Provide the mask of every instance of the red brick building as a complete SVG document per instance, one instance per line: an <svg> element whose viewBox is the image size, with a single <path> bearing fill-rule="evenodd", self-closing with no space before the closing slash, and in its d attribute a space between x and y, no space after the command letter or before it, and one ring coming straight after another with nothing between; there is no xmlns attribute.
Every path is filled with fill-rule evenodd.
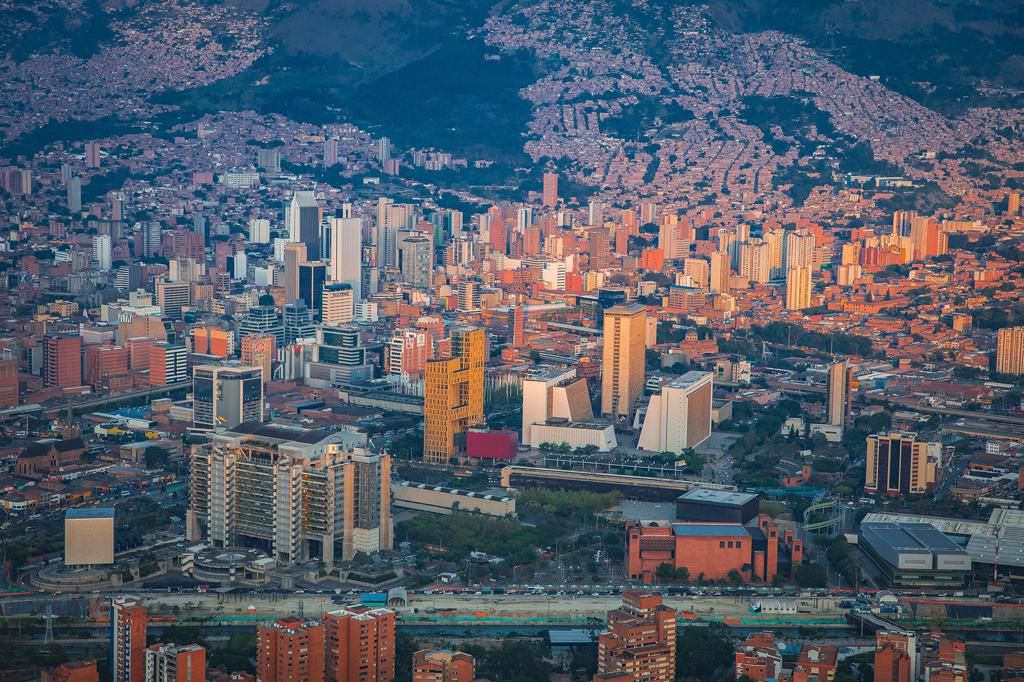
<svg viewBox="0 0 1024 682"><path fill-rule="evenodd" d="M48 335L43 340L44 349L43 368L44 385L48 388L70 388L82 385L82 363L81 359L82 341L80 336Z"/></svg>
<svg viewBox="0 0 1024 682"><path fill-rule="evenodd" d="M396 614L392 610L381 608L370 609L360 607L332 611L323 615L326 628L326 663L327 679L331 682L362 682L366 680L389 682L395 678L395 652Z"/></svg>
<svg viewBox="0 0 1024 682"><path fill-rule="evenodd" d="M737 679L745 675L753 682L765 682L779 679L782 673L782 657L778 649L774 634L770 631L750 634L745 641L735 653L735 670Z"/></svg>
<svg viewBox="0 0 1024 682"><path fill-rule="evenodd" d="M323 623L313 620L305 621L296 617L286 617L271 623L257 626L257 679L261 682L324 682L324 657L325 629Z"/></svg>
<svg viewBox="0 0 1024 682"><path fill-rule="evenodd" d="M676 611L663 604L661 595L635 591L625 591L622 606L609 612L607 629L598 636L598 674L626 673L631 679L649 682L672 682L675 677L676 635Z"/></svg>

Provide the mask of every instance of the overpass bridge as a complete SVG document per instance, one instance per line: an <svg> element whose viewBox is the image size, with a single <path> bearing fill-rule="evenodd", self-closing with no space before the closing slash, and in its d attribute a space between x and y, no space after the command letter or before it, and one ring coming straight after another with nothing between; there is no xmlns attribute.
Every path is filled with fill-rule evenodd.
<svg viewBox="0 0 1024 682"><path fill-rule="evenodd" d="M734 486L690 480L648 477L590 471L580 471L513 465L502 468L501 483L503 487L522 487L526 485L572 489L583 489L598 492L607 492L618 491L629 497L657 501L673 500L683 493L698 487L734 491L738 489Z"/></svg>

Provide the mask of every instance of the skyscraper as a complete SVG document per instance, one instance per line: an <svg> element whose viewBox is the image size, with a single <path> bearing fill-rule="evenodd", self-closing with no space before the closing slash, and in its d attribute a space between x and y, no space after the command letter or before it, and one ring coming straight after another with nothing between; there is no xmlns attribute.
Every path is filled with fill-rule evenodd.
<svg viewBox="0 0 1024 682"><path fill-rule="evenodd" d="M247 335L274 335L277 347L284 345L284 327L270 297L268 295L264 300L271 303L250 307L245 317L239 325L240 336L244 339Z"/></svg>
<svg viewBox="0 0 1024 682"><path fill-rule="evenodd" d="M207 429L223 427L232 428L244 422L263 422L263 367L196 365L193 369L193 427Z"/></svg>
<svg viewBox="0 0 1024 682"><path fill-rule="evenodd" d="M635 404L643 390L645 370L646 309L642 305L632 304L612 307L604 311L602 377L602 414L629 423L633 415Z"/></svg>
<svg viewBox="0 0 1024 682"><path fill-rule="evenodd" d="M395 678L395 652L396 618L395 612L385 608L350 607L325 613L323 618L326 629L326 677L332 682L367 682L372 681L389 682Z"/></svg>
<svg viewBox="0 0 1024 682"><path fill-rule="evenodd" d="M318 261L321 257L321 235L320 231L321 211L313 192L305 191L296 191L293 196L288 208L289 224L289 237L292 242L300 242L306 246L306 254L305 259Z"/></svg>
<svg viewBox="0 0 1024 682"><path fill-rule="evenodd" d="M676 622L676 611L662 604L662 597L657 594L632 591L625 591L622 606L609 612L607 629L598 636L598 674L625 673L634 681L655 682L672 682L675 678Z"/></svg>
<svg viewBox="0 0 1024 682"><path fill-rule="evenodd" d="M849 419L852 376L852 370L849 366L847 361L843 360L829 366L827 378L827 424L837 426L845 426Z"/></svg>
<svg viewBox="0 0 1024 682"><path fill-rule="evenodd" d="M338 163L338 140L334 138L329 138L324 141L323 160L323 164L325 168L330 168Z"/></svg>
<svg viewBox="0 0 1024 682"><path fill-rule="evenodd" d="M465 433L469 427L483 421L485 344L486 340L484 330L479 328L458 328L451 332L452 358L428 361L425 370L424 408L425 412L424 445L424 460L431 463L447 464L451 458L459 456L464 448L458 441L457 435Z"/></svg>
<svg viewBox="0 0 1024 682"><path fill-rule="evenodd" d="M924 493L935 479L935 472L930 469L928 457L929 443L917 440L916 432L895 432L872 434L867 437L867 458L864 491L869 494L880 492L886 495L894 496Z"/></svg>
<svg viewBox="0 0 1024 682"><path fill-rule="evenodd" d="M786 282L786 309L791 310L802 310L811 306L812 276L810 267L796 267L788 270Z"/></svg>
<svg viewBox="0 0 1024 682"><path fill-rule="evenodd" d="M710 262L709 287L711 293L728 293L730 286L729 282L730 274L730 265L728 253L717 251L710 254Z"/></svg>
<svg viewBox="0 0 1024 682"><path fill-rule="evenodd" d="M105 272L110 272L112 265L112 250L111 237L108 235L99 234L94 237L93 244L93 256L99 270Z"/></svg>
<svg viewBox="0 0 1024 682"><path fill-rule="evenodd" d="M44 385L48 388L66 388L82 386L82 336L58 335L46 335L43 340L43 371Z"/></svg>
<svg viewBox="0 0 1024 682"><path fill-rule="evenodd" d="M157 343L150 348L149 365L150 374L149 379L150 384L156 386L179 383L187 380L187 364L188 352L183 345L164 343Z"/></svg>
<svg viewBox="0 0 1024 682"><path fill-rule="evenodd" d="M1003 374L1018 375L1024 374L1024 326L998 329L997 336L996 371Z"/></svg>
<svg viewBox="0 0 1024 682"><path fill-rule="evenodd" d="M116 597L111 599L111 639L110 662L114 682L140 682L146 679L146 658L145 654L147 632L146 607L135 597Z"/></svg>
<svg viewBox="0 0 1024 682"><path fill-rule="evenodd" d="M81 196L81 178L77 176L72 176L67 183L67 208L72 214L80 213L82 209Z"/></svg>
<svg viewBox="0 0 1024 682"><path fill-rule="evenodd" d="M324 624L316 620L305 620L295 617L286 617L273 622L257 626L257 681L262 682L324 682L325 636Z"/></svg>
<svg viewBox="0 0 1024 682"><path fill-rule="evenodd" d="M256 244L266 244L270 243L270 222L266 219L253 219L248 222L249 234L249 242Z"/></svg>
<svg viewBox="0 0 1024 682"><path fill-rule="evenodd" d="M349 324L353 321L354 313L354 296L353 287L347 282L327 284L322 291L321 318L324 325L336 326Z"/></svg>
<svg viewBox="0 0 1024 682"><path fill-rule="evenodd" d="M297 302L286 305L282 308L284 345L289 345L300 339L312 338L316 331L316 325L313 318L313 312L300 298Z"/></svg>
<svg viewBox="0 0 1024 682"><path fill-rule="evenodd" d="M784 254L785 266L787 272L795 268L814 268L815 239L812 233L801 230L786 233Z"/></svg>
<svg viewBox="0 0 1024 682"><path fill-rule="evenodd" d="M173 282L161 277L156 280L155 286L156 294L156 303L160 308L162 316L171 319L180 319L182 315L182 309L191 305L191 285L189 281Z"/></svg>
<svg viewBox="0 0 1024 682"><path fill-rule="evenodd" d="M331 259L330 282L335 283L345 283L349 285L356 300L361 299L362 227L362 220L358 218L331 218L330 222L331 230Z"/></svg>
<svg viewBox="0 0 1024 682"><path fill-rule="evenodd" d="M101 163L100 150L101 152L100 144L97 142L86 142L86 166L89 168L99 168Z"/></svg>
<svg viewBox="0 0 1024 682"><path fill-rule="evenodd" d="M393 548L393 535L390 507L391 456L366 451L364 435L346 431L310 430L301 427L250 423L210 434L208 443L193 449L188 538L220 547L251 545L264 546L280 565L289 566L316 559L331 569L338 558L350 560L358 553L368 554Z"/></svg>
<svg viewBox="0 0 1024 682"><path fill-rule="evenodd" d="M206 682L206 649L198 644L190 644L181 646L160 643L151 646L145 650L145 682Z"/></svg>
<svg viewBox="0 0 1024 682"><path fill-rule="evenodd" d="M299 276L298 299L303 301L313 312L314 319L320 320L321 316L322 294L327 277L327 265L322 261L299 263Z"/></svg>
<svg viewBox="0 0 1024 682"><path fill-rule="evenodd" d="M307 262L307 252L306 245L300 242L290 242L284 245L284 275L285 303L292 303L299 298L299 268L302 263Z"/></svg>
<svg viewBox="0 0 1024 682"><path fill-rule="evenodd" d="M556 207L558 203L558 173L547 172L543 174L542 203L544 207Z"/></svg>
<svg viewBox="0 0 1024 682"><path fill-rule="evenodd" d="M269 383L272 379L273 361L276 354L276 338L272 335L251 334L241 338L241 365L249 367L260 367L263 371L263 383Z"/></svg>
<svg viewBox="0 0 1024 682"><path fill-rule="evenodd" d="M713 386L713 373L693 370L664 382L659 393L651 397L644 419L637 447L650 451L679 453L685 449L695 447L711 435L711 413Z"/></svg>

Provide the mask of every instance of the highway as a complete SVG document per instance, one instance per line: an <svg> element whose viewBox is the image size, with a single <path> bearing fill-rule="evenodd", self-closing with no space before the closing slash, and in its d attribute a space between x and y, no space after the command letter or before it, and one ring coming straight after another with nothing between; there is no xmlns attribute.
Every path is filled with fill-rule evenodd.
<svg viewBox="0 0 1024 682"><path fill-rule="evenodd" d="M69 410L75 412L83 410L90 410L103 405L133 400L137 398L146 397L183 390L190 390L193 382L187 381L168 385L158 386L100 397L77 401L70 401L58 406L44 407L43 414L48 418L54 418Z"/></svg>

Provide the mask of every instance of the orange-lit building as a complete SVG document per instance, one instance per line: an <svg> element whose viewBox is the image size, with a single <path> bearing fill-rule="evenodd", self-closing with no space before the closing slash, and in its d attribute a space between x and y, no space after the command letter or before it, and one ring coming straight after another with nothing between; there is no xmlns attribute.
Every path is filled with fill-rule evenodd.
<svg viewBox="0 0 1024 682"><path fill-rule="evenodd" d="M156 386L171 384L186 381L188 377L187 368L187 352L184 346L165 343L159 343L150 348L149 371L150 384Z"/></svg>
<svg viewBox="0 0 1024 682"><path fill-rule="evenodd" d="M82 362L81 358L82 340L81 336L51 335L46 335L43 340L44 350L43 373L44 381L46 388L65 388L82 386Z"/></svg>
<svg viewBox="0 0 1024 682"><path fill-rule="evenodd" d="M41 682L99 682L99 676L96 661L92 659L84 660L69 661L56 667L43 671L40 678Z"/></svg>
<svg viewBox="0 0 1024 682"><path fill-rule="evenodd" d="M111 600L111 645L110 664L114 682L141 682L145 680L146 660L145 655L147 631L146 608L140 601L131 597L118 597Z"/></svg>
<svg viewBox="0 0 1024 682"><path fill-rule="evenodd" d="M286 617L271 623L257 626L257 681L262 682L324 682L324 658L325 630L323 622L312 620L305 620L295 617Z"/></svg>
<svg viewBox="0 0 1024 682"><path fill-rule="evenodd" d="M676 628L676 611L664 605L660 595L636 591L625 591L623 595L623 603L619 608L609 611L607 629L598 636L598 674L625 672L634 680L642 680L646 682L672 682L675 676Z"/></svg>
<svg viewBox="0 0 1024 682"><path fill-rule="evenodd" d="M264 383L268 383L272 380L273 360L276 355L276 337L272 335L248 335L241 338L241 359L242 365L252 367L262 367Z"/></svg>
<svg viewBox="0 0 1024 682"><path fill-rule="evenodd" d="M448 359L431 360L426 363L424 375L424 446L423 459L428 463L447 464L451 458L462 453L456 442L456 435L467 432L468 428L484 420L484 364L486 360L486 338L483 328L461 328L453 330L451 335L452 357Z"/></svg>
<svg viewBox="0 0 1024 682"><path fill-rule="evenodd" d="M17 359L9 359L7 360L0 360L0 408L9 408L18 406L20 400L19 377L19 365Z"/></svg>
<svg viewBox="0 0 1024 682"><path fill-rule="evenodd" d="M217 356L225 359L233 354L233 332L215 327L197 327L192 330L192 353Z"/></svg>
<svg viewBox="0 0 1024 682"><path fill-rule="evenodd" d="M90 345L85 348L85 369L84 380L95 388L101 385L106 377L113 375L123 374L128 371L128 350L122 347L110 345Z"/></svg>
<svg viewBox="0 0 1024 682"><path fill-rule="evenodd" d="M676 571L685 568L690 580L727 580L734 569L746 580L771 582L780 571L780 554L790 572L795 570L803 560L803 543L790 532L780 533L778 526L766 515L762 514L745 525L736 523L633 521L626 524L626 570L629 577L642 579L646 582L654 582L658 566L669 563Z"/></svg>
<svg viewBox="0 0 1024 682"><path fill-rule="evenodd" d="M472 682L475 678L475 661L473 657L463 652L448 650L422 650L414 653L413 660L413 682Z"/></svg>
<svg viewBox="0 0 1024 682"><path fill-rule="evenodd" d="M874 676L875 682L914 682L917 658L916 641L916 635L899 632L889 632L879 631L876 636L876 648L874 658Z"/></svg>
<svg viewBox="0 0 1024 682"><path fill-rule="evenodd" d="M329 612L323 615L326 628L326 679L330 682L389 682L395 678L395 649L396 613L388 609L380 608L372 609L357 607Z"/></svg>
<svg viewBox="0 0 1024 682"><path fill-rule="evenodd" d="M838 647L830 645L805 645L801 647L793 672L792 682L810 682L814 680L821 682L830 682L834 680L838 663Z"/></svg>
<svg viewBox="0 0 1024 682"><path fill-rule="evenodd" d="M735 670L737 680L745 675L752 682L766 682L779 679L782 672L782 657L780 653L773 632L761 632L749 635L745 641L735 653Z"/></svg>
<svg viewBox="0 0 1024 682"><path fill-rule="evenodd" d="M206 682L206 649L200 645L194 644L179 646L161 643L153 645L146 649L145 668L146 673L145 682Z"/></svg>

